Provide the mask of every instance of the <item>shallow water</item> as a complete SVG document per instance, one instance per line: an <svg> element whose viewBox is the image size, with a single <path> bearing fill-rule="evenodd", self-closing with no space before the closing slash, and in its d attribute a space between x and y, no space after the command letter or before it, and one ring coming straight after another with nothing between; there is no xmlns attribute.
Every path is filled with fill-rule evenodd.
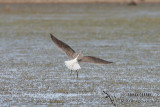
<svg viewBox="0 0 160 107"><path fill-rule="evenodd" d="M0 105L5 106L18 106L22 105L29 106L96 106L113 106L109 98L104 98L107 96L102 92L105 91L110 95L116 97L114 101L118 107L133 107L137 106L152 107L152 106L156 107L160 106L160 28L160 8L159 4L155 5L139 5L135 7L122 5L91 4L86 5L82 4L80 5L76 4L72 5L60 4L49 4L41 5L24 4L22 5L10 5L10 11L6 11L4 5L0 5L0 68ZM82 68L79 72L79 77L77 81L76 77L76 73L70 74L70 71L65 67L64 62L65 60L69 60L66 55L53 44L50 38L50 33L52 33L58 38L69 44L74 50L79 52L81 50L86 55L93 55L114 62L113 64L98 66L90 64L80 64ZM151 93L152 96L128 96L129 93L141 94L144 93Z"/></svg>

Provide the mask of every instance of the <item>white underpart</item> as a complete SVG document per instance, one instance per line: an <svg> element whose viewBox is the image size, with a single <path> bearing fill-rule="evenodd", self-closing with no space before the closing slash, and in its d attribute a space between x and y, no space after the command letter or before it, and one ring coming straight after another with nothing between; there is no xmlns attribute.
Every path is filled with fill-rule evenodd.
<svg viewBox="0 0 160 107"><path fill-rule="evenodd" d="M76 70L81 69L80 65L79 65L77 60L78 56L76 58L68 61L65 61L65 65L66 65L68 69L72 70Z"/></svg>

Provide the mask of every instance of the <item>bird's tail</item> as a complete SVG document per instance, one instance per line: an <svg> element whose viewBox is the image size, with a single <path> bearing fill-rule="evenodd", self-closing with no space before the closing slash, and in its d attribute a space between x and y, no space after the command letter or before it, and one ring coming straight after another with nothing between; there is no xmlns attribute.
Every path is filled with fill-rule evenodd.
<svg viewBox="0 0 160 107"><path fill-rule="evenodd" d="M70 61L65 61L65 65L71 70L76 70L81 69L80 64L79 66L78 62L76 62L73 60L68 60Z"/></svg>

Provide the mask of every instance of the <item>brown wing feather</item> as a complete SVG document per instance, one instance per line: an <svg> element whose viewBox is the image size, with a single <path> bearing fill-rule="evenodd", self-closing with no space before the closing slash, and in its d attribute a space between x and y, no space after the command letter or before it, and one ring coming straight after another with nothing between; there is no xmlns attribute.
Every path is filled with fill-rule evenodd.
<svg viewBox="0 0 160 107"><path fill-rule="evenodd" d="M53 42L66 53L69 57L73 58L73 56L75 52L70 46L65 43L61 41L51 34L50 35L51 37Z"/></svg>
<svg viewBox="0 0 160 107"><path fill-rule="evenodd" d="M112 62L106 61L102 59L91 56L85 56L80 60L78 61L81 62L91 63L98 64L105 64L114 63Z"/></svg>

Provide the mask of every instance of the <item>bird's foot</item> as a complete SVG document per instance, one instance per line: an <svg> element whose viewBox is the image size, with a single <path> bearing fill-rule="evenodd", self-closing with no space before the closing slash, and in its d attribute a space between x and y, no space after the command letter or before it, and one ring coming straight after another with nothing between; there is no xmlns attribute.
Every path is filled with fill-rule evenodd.
<svg viewBox="0 0 160 107"><path fill-rule="evenodd" d="M77 75L77 80L78 78L78 71L76 69Z"/></svg>
<svg viewBox="0 0 160 107"><path fill-rule="evenodd" d="M71 76L72 74L72 69L70 74Z"/></svg>

